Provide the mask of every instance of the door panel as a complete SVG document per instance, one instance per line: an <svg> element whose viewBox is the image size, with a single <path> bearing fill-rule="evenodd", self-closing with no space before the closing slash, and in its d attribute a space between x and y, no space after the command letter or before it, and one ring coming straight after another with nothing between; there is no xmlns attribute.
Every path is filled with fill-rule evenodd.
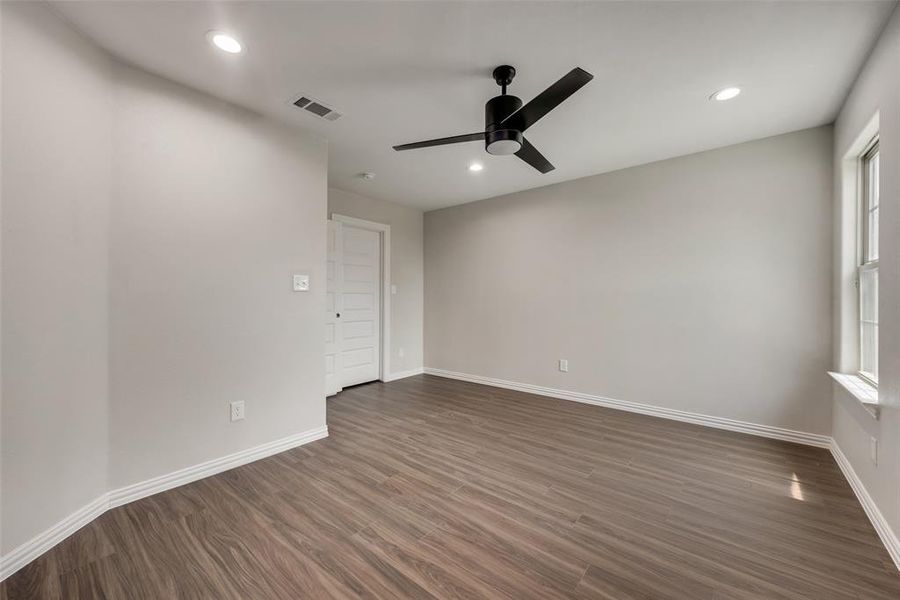
<svg viewBox="0 0 900 600"><path fill-rule="evenodd" d="M377 232L343 224L341 230L341 255L340 264L341 286L341 327L336 331L340 342L341 368L340 385L343 387L380 379L381 250L381 234Z"/></svg>
<svg viewBox="0 0 900 600"><path fill-rule="evenodd" d="M349 339L370 337L374 335L373 326L373 322L368 321L345 322L342 327L343 335L343 339L347 340Z"/></svg>

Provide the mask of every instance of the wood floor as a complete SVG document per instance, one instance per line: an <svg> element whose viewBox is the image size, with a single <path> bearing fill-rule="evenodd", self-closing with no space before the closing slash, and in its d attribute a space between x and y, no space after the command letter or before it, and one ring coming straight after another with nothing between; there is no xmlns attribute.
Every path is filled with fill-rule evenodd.
<svg viewBox="0 0 900 600"><path fill-rule="evenodd" d="M112 510L3 583L1 598L213 598L217 599L424 598L797 599L900 599L900 577L828 451L429 376L419 376L388 384L376 383L346 390L328 403L329 438Z"/></svg>

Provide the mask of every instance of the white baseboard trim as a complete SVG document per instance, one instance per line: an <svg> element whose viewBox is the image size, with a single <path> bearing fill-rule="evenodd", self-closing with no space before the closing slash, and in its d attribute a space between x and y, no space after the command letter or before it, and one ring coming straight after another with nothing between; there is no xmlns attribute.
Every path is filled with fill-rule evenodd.
<svg viewBox="0 0 900 600"><path fill-rule="evenodd" d="M421 367L419 368L413 369L399 372L391 373L383 380L385 383L398 380L417 375L423 374L425 370Z"/></svg>
<svg viewBox="0 0 900 600"><path fill-rule="evenodd" d="M808 433L777 427L752 423L638 403L578 392L557 389L499 379L425 367L426 374L508 389L550 397L568 400L695 424L819 447L831 448L831 436Z"/></svg>
<svg viewBox="0 0 900 600"><path fill-rule="evenodd" d="M319 428L277 440L189 467L167 474L120 488L109 492L109 507L112 508L204 478L284 451L328 436L327 425Z"/></svg>
<svg viewBox="0 0 900 600"><path fill-rule="evenodd" d="M43 532L0 558L0 582L5 579L104 513L108 507L108 494L103 494Z"/></svg>
<svg viewBox="0 0 900 600"><path fill-rule="evenodd" d="M328 436L327 426L318 428L290 436L144 481L110 491L89 503L40 534L0 558L0 582L5 579L101 515L107 510L158 493L294 448Z"/></svg>
<svg viewBox="0 0 900 600"><path fill-rule="evenodd" d="M830 448L832 455L846 478L897 568L900 570L900 540L892 530L881 512L871 497L850 463L836 442L833 439Z"/></svg>

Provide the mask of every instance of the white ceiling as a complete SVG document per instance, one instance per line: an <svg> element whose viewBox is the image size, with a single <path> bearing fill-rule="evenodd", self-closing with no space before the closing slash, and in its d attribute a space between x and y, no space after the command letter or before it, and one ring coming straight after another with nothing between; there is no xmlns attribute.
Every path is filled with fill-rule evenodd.
<svg viewBox="0 0 900 600"><path fill-rule="evenodd" d="M330 141L330 185L429 210L831 122L864 59L893 8L894 2L570 2L203 2L55 2L56 9L107 50L143 68L319 133ZM500 92L489 75L497 64L513 64L519 72L509 91L527 101L576 65L594 74L594 80L527 132L527 136L557 168L543 176L516 158L488 156L479 142L397 153L391 145L476 131L483 127L483 102ZM301 93L326 102L345 114L338 122L327 122L288 104ZM235 32L248 49L243 55L228 55L209 46L204 34L213 28ZM731 85L741 86L745 93L728 103L707 101L713 91ZM476 175L466 169L472 160L483 161L485 169ZM357 177L363 170L378 174L372 182Z"/></svg>

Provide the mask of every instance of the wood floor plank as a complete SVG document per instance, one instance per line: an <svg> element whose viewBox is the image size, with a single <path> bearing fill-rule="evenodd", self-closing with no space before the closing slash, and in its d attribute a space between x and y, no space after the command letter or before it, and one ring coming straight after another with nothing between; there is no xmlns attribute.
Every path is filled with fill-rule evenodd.
<svg viewBox="0 0 900 600"><path fill-rule="evenodd" d="M821 449L447 379L419 375L388 384L376 383L349 388L327 402L330 437L109 511L1 584L0 599L321 598L476 598L537 599L587 598L675 600L898 600L900 576L831 455Z"/></svg>

